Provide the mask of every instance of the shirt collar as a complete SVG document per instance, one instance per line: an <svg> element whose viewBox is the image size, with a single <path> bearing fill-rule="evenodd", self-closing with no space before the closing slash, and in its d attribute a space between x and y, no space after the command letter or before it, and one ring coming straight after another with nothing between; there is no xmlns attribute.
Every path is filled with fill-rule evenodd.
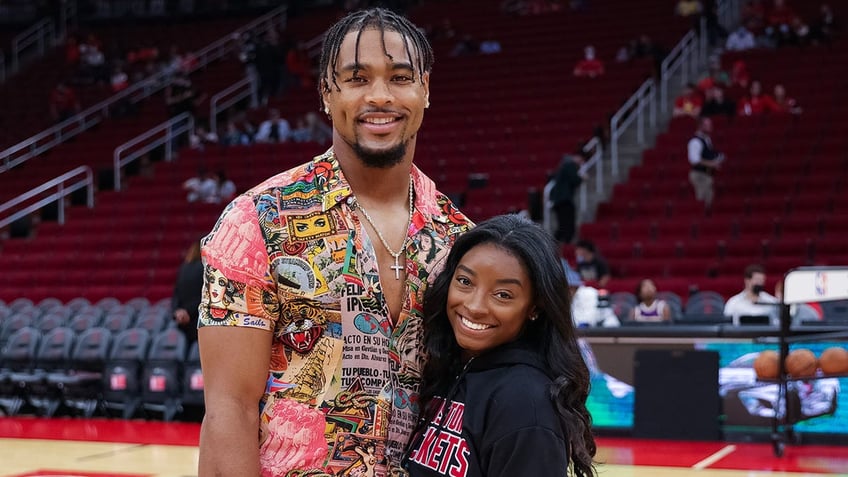
<svg viewBox="0 0 848 477"><path fill-rule="evenodd" d="M324 153L314 158L307 171L315 186L322 193L323 199L322 208L324 212L344 202L351 203L353 192L343 173L331 147ZM433 221L445 224L449 222L449 218L439 205L437 189L434 182L415 166L413 165L411 172L415 197L414 201L415 211L412 222L416 232L428 225L432 226Z"/></svg>

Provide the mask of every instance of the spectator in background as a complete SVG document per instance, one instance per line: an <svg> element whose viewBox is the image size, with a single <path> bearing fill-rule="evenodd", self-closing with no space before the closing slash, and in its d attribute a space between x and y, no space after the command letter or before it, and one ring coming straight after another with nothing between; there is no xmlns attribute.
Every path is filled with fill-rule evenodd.
<svg viewBox="0 0 848 477"><path fill-rule="evenodd" d="M282 118L278 109L272 108L269 112L269 117L261 123L257 132L254 138L255 142L260 143L282 143L288 141L290 137L291 130L289 122L284 118Z"/></svg>
<svg viewBox="0 0 848 477"><path fill-rule="evenodd" d="M187 112L193 116L198 103L202 101L203 97L199 95L187 73L182 71L178 71L173 79L166 87L165 94L166 107L168 112L169 117L174 117Z"/></svg>
<svg viewBox="0 0 848 477"><path fill-rule="evenodd" d="M464 34L451 50L450 55L453 57L473 55L479 52L479 47L477 43L470 34Z"/></svg>
<svg viewBox="0 0 848 477"><path fill-rule="evenodd" d="M709 67L707 73L698 80L697 85L697 89L704 93L712 87L727 87L731 82L731 75L726 72L722 67L720 58L717 56L711 56L709 60Z"/></svg>
<svg viewBox="0 0 848 477"><path fill-rule="evenodd" d="M203 168L199 168L196 176L185 181L182 185L183 190L187 191L187 201L190 203L196 202L213 203L217 202L217 191L218 187L215 178Z"/></svg>
<svg viewBox="0 0 848 477"><path fill-rule="evenodd" d="M582 280L596 285L600 288L605 288L609 281L611 276L609 267L606 261L597 250L595 245L591 240L581 239L576 243L575 254L575 259L577 263L577 270Z"/></svg>
<svg viewBox="0 0 848 477"><path fill-rule="evenodd" d="M723 89L717 86L709 89L706 94L706 100L703 107L701 109L701 117L710 117L720 115L724 115L730 118L734 117L736 114L736 104L732 101L726 98Z"/></svg>
<svg viewBox="0 0 848 477"><path fill-rule="evenodd" d="M737 113L741 116L754 116L769 113L779 112L779 108L777 104L770 95L763 93L761 83L755 80L751 82L749 94L740 101L737 106Z"/></svg>
<svg viewBox="0 0 848 477"><path fill-rule="evenodd" d="M589 44L584 50L584 58L577 63L573 71L574 76L579 77L583 77L594 78L603 75L605 71L603 63L596 58L595 48Z"/></svg>
<svg viewBox="0 0 848 477"><path fill-rule="evenodd" d="M236 122L233 120L228 120L225 127L225 130L221 138L221 144L225 146L242 145L249 145L252 141L251 136L246 132L240 129Z"/></svg>
<svg viewBox="0 0 848 477"><path fill-rule="evenodd" d="M706 210L710 210L714 197L714 172L719 168L725 157L713 146L711 135L713 128L712 120L708 118L701 118L698 123L698 129L687 145L688 159L690 165L689 180L693 186L697 200L703 202Z"/></svg>
<svg viewBox="0 0 848 477"><path fill-rule="evenodd" d="M766 277L764 268L759 265L749 265L744 272L744 287L743 291L729 299L725 304L724 315L731 318L734 325L740 325L740 316L769 316L772 325L779 325L778 315L777 298L764 291Z"/></svg>
<svg viewBox="0 0 848 477"><path fill-rule="evenodd" d="M216 196L216 201L220 203L228 203L235 198L237 191L235 183L231 180L227 178L226 174L223 170L219 170L216 174L216 183L217 187Z"/></svg>
<svg viewBox="0 0 848 477"><path fill-rule="evenodd" d="M699 17L703 12L703 7L702 3L698 0L679 0L675 8L675 13L679 16L686 18L693 17Z"/></svg>
<svg viewBox="0 0 848 477"><path fill-rule="evenodd" d="M198 150L204 150L208 144L217 144L219 141L218 135L213 131L209 131L206 124L198 124L189 137L189 147Z"/></svg>
<svg viewBox="0 0 848 477"><path fill-rule="evenodd" d="M728 37L726 44L726 49L730 51L743 51L755 48L756 46L756 38L749 28L749 26L743 23L732 33Z"/></svg>
<svg viewBox="0 0 848 477"><path fill-rule="evenodd" d="M575 195L577 190L586 178L586 173L580 169L586 162L585 152L581 148L577 154L566 154L562 159L558 169L553 178L553 186L550 191L549 198L557 219L557 228L554 236L561 243L571 243L575 234L577 216L576 212Z"/></svg>
<svg viewBox="0 0 848 477"><path fill-rule="evenodd" d="M649 279L642 279L636 287L635 295L637 299L637 305L631 310L631 320L639 322L667 322L671 320L671 310L668 304L663 300L656 298L657 290L655 283Z"/></svg>
<svg viewBox="0 0 848 477"><path fill-rule="evenodd" d="M766 35L779 47L788 43L792 43L796 41L796 34L793 26L796 22L797 16L793 9L786 4L785 0L773 0L773 6L767 15L767 19L765 31Z"/></svg>
<svg viewBox="0 0 848 477"><path fill-rule="evenodd" d="M304 89L310 89L314 87L315 77L311 60L308 53L306 46L303 42L299 42L296 47L289 50L286 59L286 66L290 74L294 76L298 79L299 86Z"/></svg>
<svg viewBox="0 0 848 477"><path fill-rule="evenodd" d="M189 248L178 271L171 302L172 316L178 327L184 334L189 348L197 339L197 325L203 285L203 264L201 258L201 249L199 241L195 241Z"/></svg>
<svg viewBox="0 0 848 477"><path fill-rule="evenodd" d="M125 71L121 64L114 64L110 82L111 92L114 94L121 92L129 87L129 77ZM128 96L124 96L115 102L110 111L114 117L122 117L130 114L134 114L136 109L134 103L133 104Z"/></svg>
<svg viewBox="0 0 848 477"><path fill-rule="evenodd" d="M486 39L481 42L479 50L481 54L487 55L500 53L502 50L501 43L496 39L494 34L490 32L486 37Z"/></svg>
<svg viewBox="0 0 848 477"><path fill-rule="evenodd" d="M258 94L258 101L261 106L267 105L269 98L276 96L278 94L282 79L280 65L285 63L285 59L282 55L277 34L271 29L256 46L255 55L255 65L259 83L257 92Z"/></svg>
<svg viewBox="0 0 848 477"><path fill-rule="evenodd" d="M327 144L332 138L332 128L322 121L316 112L308 112L303 116L298 118L296 127L291 132L290 137L293 142L315 142L321 144Z"/></svg>
<svg viewBox="0 0 848 477"><path fill-rule="evenodd" d="M810 41L815 44L821 43L830 45L834 37L839 32L839 27L832 9L829 4L821 4L819 17L812 23L810 34Z"/></svg>
<svg viewBox="0 0 848 477"><path fill-rule="evenodd" d="M742 60L736 60L732 67L727 90L726 95L729 99L738 103L740 100L748 94L750 87L750 75L747 69L746 63Z"/></svg>
<svg viewBox="0 0 848 477"><path fill-rule="evenodd" d="M68 36L64 46L65 50L65 62L68 67L75 70L79 67L81 57L79 39L76 33Z"/></svg>
<svg viewBox="0 0 848 477"><path fill-rule="evenodd" d="M766 9L761 0L749 0L742 9L741 20L741 24L745 24L755 37L759 36L764 34L766 21Z"/></svg>
<svg viewBox="0 0 848 477"><path fill-rule="evenodd" d="M68 85L65 81L59 81L55 87L51 92L49 98L49 109L50 115L54 123L59 123L64 121L79 113L81 109L75 90Z"/></svg>
<svg viewBox="0 0 848 477"><path fill-rule="evenodd" d="M675 99L673 111L673 116L677 117L681 116L696 117L700 115L703 104L703 98L694 84L690 83L686 85L686 86L682 94Z"/></svg>
<svg viewBox="0 0 848 477"><path fill-rule="evenodd" d="M793 114L801 114L803 110L799 105L795 99L787 96L785 88L781 83L774 86L774 101L777 106L777 111L779 112Z"/></svg>
<svg viewBox="0 0 848 477"><path fill-rule="evenodd" d="M238 54L238 58L245 70L245 76L249 79L251 91L251 107L254 108L258 107L259 101L259 88L260 84L258 72L256 64L256 58L258 46L252 32L246 31L239 36L240 45L240 49Z"/></svg>
<svg viewBox="0 0 848 477"><path fill-rule="evenodd" d="M585 285L578 272L571 268L565 259L561 260L564 269L569 290L572 318L575 326L580 327L589 327L597 325L598 308L598 293L597 289Z"/></svg>

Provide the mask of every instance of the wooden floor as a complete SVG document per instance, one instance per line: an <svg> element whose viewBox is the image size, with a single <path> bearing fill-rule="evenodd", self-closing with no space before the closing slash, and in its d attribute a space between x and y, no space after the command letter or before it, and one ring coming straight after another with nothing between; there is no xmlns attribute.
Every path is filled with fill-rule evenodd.
<svg viewBox="0 0 848 477"><path fill-rule="evenodd" d="M196 476L198 425L189 423L168 423L143 421L18 418L0 417L0 477L62 476L67 477L179 477ZM655 441L619 438L599 438L598 469L600 477L678 477L692 474L701 477L747 477L763 475L813 476L818 475L848 475L848 446L787 446L784 457L775 457L770 444L739 444L720 442Z"/></svg>

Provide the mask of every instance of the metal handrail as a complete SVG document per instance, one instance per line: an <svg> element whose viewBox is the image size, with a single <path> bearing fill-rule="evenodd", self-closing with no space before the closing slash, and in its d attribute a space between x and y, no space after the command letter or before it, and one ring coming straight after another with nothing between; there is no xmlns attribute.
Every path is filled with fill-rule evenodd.
<svg viewBox="0 0 848 477"><path fill-rule="evenodd" d="M582 165L579 171L582 174L587 174L594 171L595 175L595 189L597 194L603 190L604 182L602 159L603 157L603 146L597 136L594 137L583 146L583 151L594 150L594 152L587 162ZM579 209L582 215L588 210L588 197L587 186L585 183L580 187L579 204Z"/></svg>
<svg viewBox="0 0 848 477"><path fill-rule="evenodd" d="M162 90L170 81L170 71L161 71L88 108L62 123L53 126L0 152L0 174L58 145L88 129L101 121L108 115L109 107L125 98L129 98L133 101L138 101ZM218 59L231 52L238 43L241 33L255 29L264 33L277 22L284 25L287 7L283 5L201 49L193 54L197 61L191 71L195 71L206 66L210 62ZM79 128L65 131L65 126L79 123Z"/></svg>
<svg viewBox="0 0 848 477"><path fill-rule="evenodd" d="M245 77L228 87L213 96L210 101L210 131L217 133L217 116L235 104L251 95L251 81L249 77Z"/></svg>
<svg viewBox="0 0 848 477"><path fill-rule="evenodd" d="M661 65L660 106L662 111L666 111L668 107L668 92L669 88L668 84L674 74L681 69L681 84L685 84L689 82L689 75L692 70L691 62L697 58L696 53L699 41L694 30L690 30L670 52L663 61ZM705 27L701 30L705 35Z"/></svg>
<svg viewBox="0 0 848 477"><path fill-rule="evenodd" d="M44 18L14 37L12 41L11 60L11 72L16 73L20 67L23 52L31 46L35 44L38 48L38 52L39 56L43 56L47 47L52 47L55 43L55 26L53 20L49 18Z"/></svg>
<svg viewBox="0 0 848 477"><path fill-rule="evenodd" d="M649 107L649 119L652 126L656 126L656 87L653 79L647 79L640 87L619 109L610 120L610 148L612 176L618 178L618 141L632 123L637 120L637 139L640 144L644 144L644 131L645 109Z"/></svg>
<svg viewBox="0 0 848 477"><path fill-rule="evenodd" d="M165 160L170 161L173 156L173 140L185 133L189 133L194 130L194 118L188 111L166 121L122 144L113 151L114 190L121 190L121 174L124 167L161 145L165 145ZM131 149L139 144L143 144L140 148ZM124 153L132 150L129 154L124 157ZM151 141L145 142L154 137Z"/></svg>
<svg viewBox="0 0 848 477"><path fill-rule="evenodd" d="M94 204L94 181L92 169L87 166L80 166L70 171L56 177L45 183L0 205L0 214L57 186L56 192L14 213L4 219L0 219L0 229L53 202L58 203L58 222L63 225L65 218L64 210L65 206L63 198L84 187L88 187L87 200L87 207L92 208ZM68 180L84 174L84 179L68 186L64 185Z"/></svg>

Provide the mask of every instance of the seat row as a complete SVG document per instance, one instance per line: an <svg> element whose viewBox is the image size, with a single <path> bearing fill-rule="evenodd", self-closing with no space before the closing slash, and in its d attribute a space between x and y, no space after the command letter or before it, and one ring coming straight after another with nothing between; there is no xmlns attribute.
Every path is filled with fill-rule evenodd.
<svg viewBox="0 0 848 477"><path fill-rule="evenodd" d="M60 327L44 333L33 327L24 327L12 334L0 355L0 408L8 415L30 413L42 416L66 415L91 417L98 413L104 416L118 415L126 419L141 415L148 417L155 415L170 421L186 406L203 406L203 381L196 344L187 349L186 337L174 327L154 334L143 328L131 328L115 334L103 327L90 328L79 334L67 327Z"/></svg>

